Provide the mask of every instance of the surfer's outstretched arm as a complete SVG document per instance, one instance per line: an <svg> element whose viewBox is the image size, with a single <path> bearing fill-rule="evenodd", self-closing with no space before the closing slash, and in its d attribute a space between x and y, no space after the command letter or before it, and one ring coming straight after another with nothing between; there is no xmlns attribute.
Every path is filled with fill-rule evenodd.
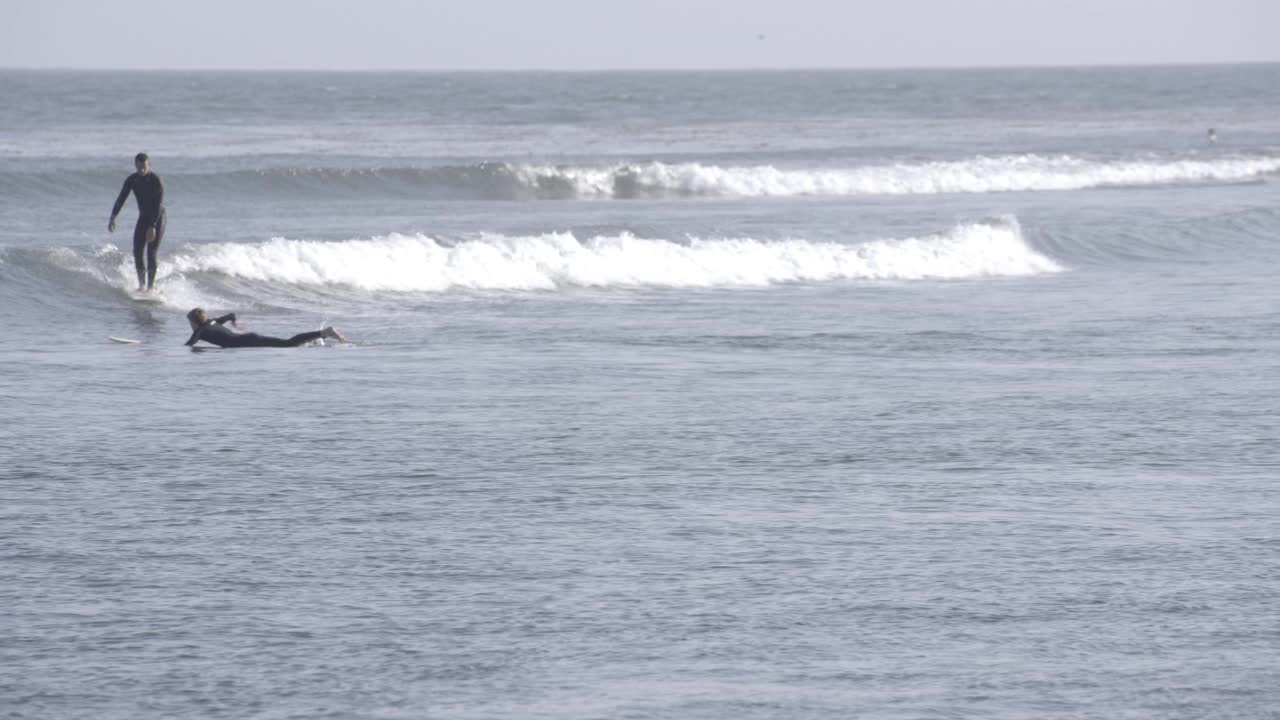
<svg viewBox="0 0 1280 720"><path fill-rule="evenodd" d="M156 217L152 218L152 226L155 227L159 220L159 215L163 210L164 206L163 202L165 193L163 183L159 176L155 175L155 184L154 213Z"/></svg>
<svg viewBox="0 0 1280 720"><path fill-rule="evenodd" d="M133 177L131 174L124 182L121 190L113 206L109 221L108 228L109 232L114 232L115 226L115 219L121 210L131 190Z"/></svg>
<svg viewBox="0 0 1280 720"><path fill-rule="evenodd" d="M191 336L185 344L187 346L192 346L201 339L205 330L214 324L222 325L229 321L234 325L236 322L236 317L234 313L227 313L229 314L211 320L207 320L197 328L196 328Z"/></svg>
<svg viewBox="0 0 1280 720"><path fill-rule="evenodd" d="M193 333L190 337L184 344L187 346L194 346L200 339L204 329L208 323L195 329Z"/></svg>

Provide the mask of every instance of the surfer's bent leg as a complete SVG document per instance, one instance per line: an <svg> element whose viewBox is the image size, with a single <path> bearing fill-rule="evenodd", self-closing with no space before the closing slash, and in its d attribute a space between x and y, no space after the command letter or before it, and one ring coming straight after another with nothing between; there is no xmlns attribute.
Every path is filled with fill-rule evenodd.
<svg viewBox="0 0 1280 720"><path fill-rule="evenodd" d="M165 231L166 219L164 211L162 210L156 222L155 240L146 246L146 256L147 290L153 289L154 281L158 265L157 256L158 247L163 237Z"/></svg>
<svg viewBox="0 0 1280 720"><path fill-rule="evenodd" d="M290 338L286 341L290 347L294 347L320 339L324 335L323 331L311 331L298 334Z"/></svg>
<svg viewBox="0 0 1280 720"><path fill-rule="evenodd" d="M141 290L147 286L146 282L147 276L146 266L144 260L144 254L147 250L146 245L146 231L149 226L145 224L143 218L140 217L135 226L133 241L133 252L138 280L138 289ZM154 250L152 250L153 256L154 258Z"/></svg>

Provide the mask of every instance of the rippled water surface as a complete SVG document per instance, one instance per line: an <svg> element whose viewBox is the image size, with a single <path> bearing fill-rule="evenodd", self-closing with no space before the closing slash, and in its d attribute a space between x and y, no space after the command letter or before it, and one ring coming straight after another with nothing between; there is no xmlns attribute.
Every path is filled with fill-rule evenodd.
<svg viewBox="0 0 1280 720"><path fill-rule="evenodd" d="M1270 718L1280 703L1275 602L1280 585L1277 393L1280 389L1276 66L1028 71L558 75L1 73L0 175L0 554L0 715L10 718ZM169 227L160 252L160 304L132 302L131 199L113 236L104 225L133 153L146 149L165 184ZM285 349L190 351L184 312L197 305L278 336L335 324L354 342ZM148 99L142 125L119 98L126 89Z"/></svg>

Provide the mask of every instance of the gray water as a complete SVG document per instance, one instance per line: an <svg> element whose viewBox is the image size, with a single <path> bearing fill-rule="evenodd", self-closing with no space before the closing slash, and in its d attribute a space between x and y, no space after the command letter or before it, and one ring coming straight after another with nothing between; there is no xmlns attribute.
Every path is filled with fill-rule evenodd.
<svg viewBox="0 0 1280 720"><path fill-rule="evenodd" d="M0 716L11 718L1270 718L1280 704L1278 424L1280 65L1133 69L764 73L360 74L0 72L0 297L7 337L0 347ZM113 236L104 226L136 151L147 150L166 185L169 228L160 250L160 305L132 302L131 199ZM353 342L291 349L190 351L184 313L196 305L277 336L334 324Z"/></svg>

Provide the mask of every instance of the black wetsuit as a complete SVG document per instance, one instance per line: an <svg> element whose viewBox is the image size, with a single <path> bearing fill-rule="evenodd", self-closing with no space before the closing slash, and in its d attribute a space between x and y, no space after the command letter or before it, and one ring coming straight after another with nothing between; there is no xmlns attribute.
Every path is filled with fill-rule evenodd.
<svg viewBox="0 0 1280 720"><path fill-rule="evenodd" d="M221 317L206 321L199 329L195 330L185 345L192 346L201 340L226 348L255 347L295 347L322 338L324 331L313 331L301 333L287 339L259 335L255 333L237 333L223 327L224 323L235 320L235 313L230 313Z"/></svg>
<svg viewBox="0 0 1280 720"><path fill-rule="evenodd" d="M156 254L165 229L164 188L159 176L152 171L145 175L136 172L127 177L112 210L111 217L113 221L121 209L130 192L134 193L137 202L139 214L135 227L133 241L133 251L139 286L151 288L154 284L157 263ZM146 242L146 230L155 227L155 241L149 245Z"/></svg>

